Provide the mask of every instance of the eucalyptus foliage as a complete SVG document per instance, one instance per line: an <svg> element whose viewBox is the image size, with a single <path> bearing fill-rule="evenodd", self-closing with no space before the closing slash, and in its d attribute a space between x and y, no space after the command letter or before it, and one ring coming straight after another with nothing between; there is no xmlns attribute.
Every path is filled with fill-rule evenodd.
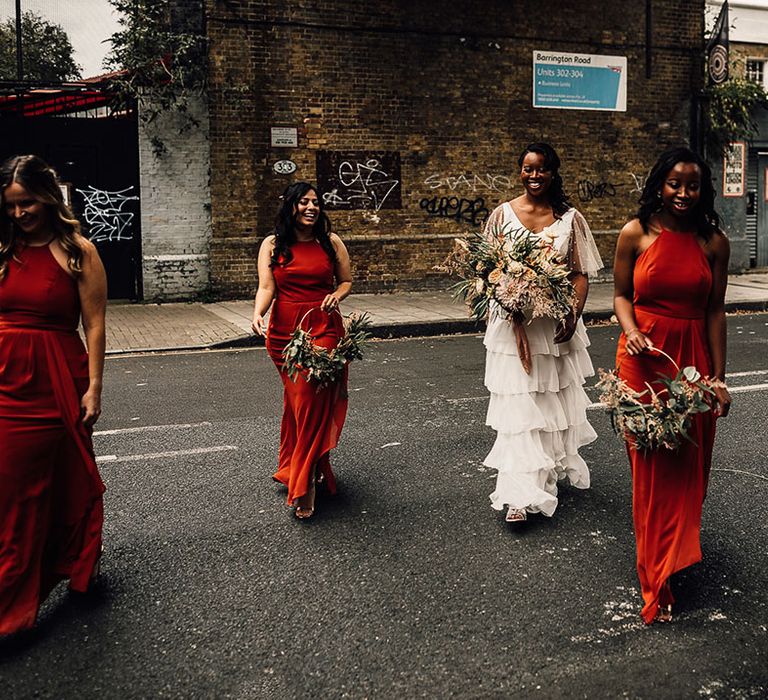
<svg viewBox="0 0 768 700"><path fill-rule="evenodd" d="M127 104L137 102L140 107L139 113L145 122L152 122L163 112L174 111L184 116L184 123L187 127L197 122L189 111L189 100L204 93L207 83L207 37L198 34L174 30L171 18L172 4L170 0L109 0L119 15L118 22L121 28L109 40L111 48L104 65L119 74L112 80L112 86Z"/></svg>
<svg viewBox="0 0 768 700"><path fill-rule="evenodd" d="M283 350L284 366L289 377L294 383L299 375L304 376L308 381L316 381L318 390L335 382L340 378L347 363L353 360L362 359L364 346L371 336L369 332L371 325L369 314L353 315L345 318L345 332L336 347L330 350L314 344L311 327L304 331L301 322L293 333L291 339Z"/></svg>
<svg viewBox="0 0 768 700"><path fill-rule="evenodd" d="M596 385L601 391L600 400L608 411L614 431L625 438L632 448L640 451L661 449L678 450L684 441L694 443L689 433L693 416L711 410L716 398L714 388L723 383L703 376L692 366L681 368L673 378L662 375L654 382L656 389L646 383L647 390L636 392L613 371L606 372L600 369L600 380Z"/></svg>

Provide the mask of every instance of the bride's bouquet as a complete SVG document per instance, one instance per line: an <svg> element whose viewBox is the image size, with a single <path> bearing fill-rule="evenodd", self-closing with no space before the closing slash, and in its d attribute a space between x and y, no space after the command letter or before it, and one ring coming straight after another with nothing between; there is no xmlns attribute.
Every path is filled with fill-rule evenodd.
<svg viewBox="0 0 768 700"><path fill-rule="evenodd" d="M601 391L600 400L608 411L614 431L623 437L635 449L643 451L664 448L677 451L684 440L694 443L689 434L693 415L710 411L715 401L715 388L724 384L718 380L702 376L694 366L688 366L678 370L674 377L660 375L657 381L657 389L646 383L646 389L640 392L633 390L613 371L599 370L600 380L596 385ZM657 348L652 348L659 353L670 357Z"/></svg>
<svg viewBox="0 0 768 700"><path fill-rule="evenodd" d="M455 239L454 249L438 269L463 278L453 288L455 296L463 299L470 307L470 314L478 321L487 318L492 299L508 316L523 315L531 319L544 316L561 319L573 312L576 302L575 290L568 278L570 270L557 256L556 252L545 239L524 228L505 227L498 234L488 237L478 234L466 239Z"/></svg>

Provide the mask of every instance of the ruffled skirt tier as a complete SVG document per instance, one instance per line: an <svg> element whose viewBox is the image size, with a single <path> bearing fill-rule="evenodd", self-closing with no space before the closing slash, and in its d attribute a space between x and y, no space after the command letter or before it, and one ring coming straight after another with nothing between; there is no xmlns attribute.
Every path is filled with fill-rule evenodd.
<svg viewBox="0 0 768 700"><path fill-rule="evenodd" d="M590 485L589 469L578 453L579 448L595 440L597 435L585 416L590 402L583 388L586 377L595 373L587 350L589 343L583 322L579 320L575 334L568 343L554 344L556 322L551 319L537 319L525 326L532 358L531 374L525 373L520 360L513 326L504 319L495 316L489 323L485 337L486 355L485 384L491 395L485 423L497 431L497 439L483 464L498 471L496 489L490 496L493 508L501 510L506 506L552 516L557 506L557 481L567 478L574 487L585 489Z"/></svg>

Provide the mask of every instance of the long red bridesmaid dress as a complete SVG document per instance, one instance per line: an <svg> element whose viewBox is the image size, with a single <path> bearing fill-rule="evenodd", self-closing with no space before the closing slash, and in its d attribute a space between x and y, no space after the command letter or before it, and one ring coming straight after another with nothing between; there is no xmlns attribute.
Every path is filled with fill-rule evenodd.
<svg viewBox="0 0 768 700"><path fill-rule="evenodd" d="M103 516L102 494L105 490L96 466L91 437L80 418L80 400L89 385L87 353L77 331L81 312L76 281L59 265L48 246L36 247L19 246L0 285L0 634L7 634L33 626L41 603L59 581L68 577L71 590L85 592L100 557Z"/></svg>
<svg viewBox="0 0 768 700"><path fill-rule="evenodd" d="M700 535L701 513L709 476L715 431L715 418L711 411L694 417L690 435L695 445L685 442L677 452L664 449L644 452L628 447L633 479L633 515L637 549L637 567L644 604L641 617L650 625L660 607L674 603L668 580L672 574L701 560ZM704 376L711 375L711 362L706 332L705 312L712 283L711 268L695 233L684 233L662 230L657 239L636 260L634 271L634 311L639 330L651 339L653 344L675 359L680 367L694 365ZM659 374L672 375L677 371L664 355L651 352L630 356L625 349L626 338L622 333L619 342L616 361L620 376L636 391L646 390L645 381L653 385Z"/></svg>
<svg viewBox="0 0 768 700"><path fill-rule="evenodd" d="M271 311L266 343L268 353L279 371L284 388L284 404L282 418L278 469L273 477L288 487L288 504L306 494L313 464L317 464L317 475L323 474L329 494L336 493L336 484L328 454L338 443L347 412L347 373L337 382L320 390L315 382L310 382L299 376L294 383L283 369L282 351L300 321L308 313L301 326L306 330L310 328L315 344L330 349L337 345L344 332L341 316L336 312L329 314L318 309L325 296L334 290L334 265L316 240L295 242L291 248L292 258L288 263L275 265L273 271L276 287L276 295Z"/></svg>

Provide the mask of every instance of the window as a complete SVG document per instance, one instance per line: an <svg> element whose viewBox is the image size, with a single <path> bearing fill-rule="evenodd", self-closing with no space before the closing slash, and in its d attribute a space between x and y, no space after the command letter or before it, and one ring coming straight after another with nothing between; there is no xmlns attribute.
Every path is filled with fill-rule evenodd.
<svg viewBox="0 0 768 700"><path fill-rule="evenodd" d="M765 78L766 78L766 65L767 61L763 59L748 59L746 62L746 77L748 80L752 80L765 87L767 86Z"/></svg>

